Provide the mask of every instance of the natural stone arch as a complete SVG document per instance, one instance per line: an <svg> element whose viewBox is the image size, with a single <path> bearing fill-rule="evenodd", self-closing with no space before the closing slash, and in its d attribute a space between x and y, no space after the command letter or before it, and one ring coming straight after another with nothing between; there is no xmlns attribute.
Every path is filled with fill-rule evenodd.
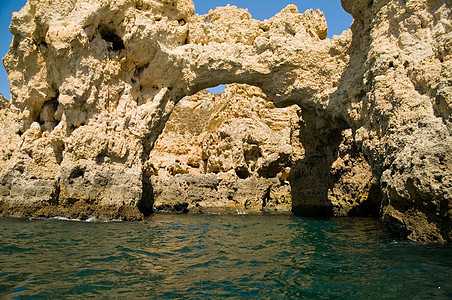
<svg viewBox="0 0 452 300"><path fill-rule="evenodd" d="M148 182L143 173L143 164L177 101L204 88L222 83L246 83L260 87L279 107L296 103L302 108L308 132L321 134L319 147L330 147L328 136L333 133L335 142L344 130L350 130L360 158L367 161L382 192L382 218L392 230L413 239L451 240L451 194L450 73L450 27L443 21L450 19L451 7L448 1L411 0L407 2L380 0L342 1L343 6L355 19L350 31L332 39L324 39L326 24L322 14L313 10L299 15L295 6L289 6L270 20L262 22L251 19L247 12L234 7L220 8L204 16L193 15L194 8L191 0L153 1L44 1L30 0L21 12L14 15L12 25L14 39L10 51L4 60L11 84L11 105L3 117L7 125L2 138L2 201L7 208L22 205L39 207L57 204L67 210L80 200L93 209L104 207L108 218L116 214L137 218L136 205L146 212ZM332 163L326 154L326 168Z"/></svg>
<svg viewBox="0 0 452 300"><path fill-rule="evenodd" d="M151 148L178 100L199 90L219 83L246 82L260 86L269 91L284 92L285 81L294 82L298 67L303 61L303 55L299 54L301 61L284 56L295 47L280 46L282 42L296 42L296 34L316 42L321 42L317 34L324 35L326 24L320 13L298 14L295 6L290 6L268 22L253 21L246 11L233 7L218 9L209 16L210 23L199 22L193 14L193 4L189 1L165 2L148 6L136 5L134 1L104 2L93 4L81 2L67 3L52 16L47 15L50 3L30 1L24 9L13 18L12 28L18 28L34 14L34 18L27 30L16 36L10 52L5 60L12 85L12 105L22 111L17 135L31 135L30 152L43 153L42 148L52 149L60 159L50 160L56 173L45 175L32 154L29 168L51 181L58 174L58 202L72 202L76 199L108 205L118 203L113 198L120 195L113 186L120 187L125 203L149 202L144 197L149 186L141 170ZM37 123L47 102L56 100L58 104L50 113L58 116L52 126L46 127ZM220 34L204 35L205 27L226 28L231 40L212 42ZM119 174L123 177L136 178L128 183L104 178L103 174ZM307 85L299 89L310 96L314 92ZM83 175L74 177L74 168L84 170ZM277 66L273 52L278 52L281 57ZM326 42L327 48L336 47L336 43ZM336 73L337 64L328 67ZM26 91L20 88L25 84L31 88ZM271 76L272 72L281 73L283 76ZM253 43L262 33L261 42ZM312 14L313 26L307 21ZM338 48L347 46L345 41ZM147 46L149 51L140 51ZM21 140L13 135L17 143ZM284 21L290 15L292 20Z"/></svg>

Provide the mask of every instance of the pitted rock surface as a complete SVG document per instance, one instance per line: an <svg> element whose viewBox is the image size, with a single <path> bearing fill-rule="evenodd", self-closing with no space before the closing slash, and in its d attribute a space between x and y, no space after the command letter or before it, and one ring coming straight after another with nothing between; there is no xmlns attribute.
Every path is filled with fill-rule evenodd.
<svg viewBox="0 0 452 300"><path fill-rule="evenodd" d="M212 94L204 90L192 96L182 99L176 107L151 152L146 171L150 174L154 193L154 205L157 210L173 211L208 212L254 213L264 211L290 212L292 207L290 184L287 180L292 164L303 157L303 149L298 137L300 118L300 109L295 106L284 108L275 108L271 100L258 88L245 85L232 84L227 85L224 92L217 94Z"/></svg>
<svg viewBox="0 0 452 300"><path fill-rule="evenodd" d="M253 20L247 11L231 6L214 9L204 16L193 15L194 6L191 0L73 0L69 1L29 0L25 7L13 16L11 28L14 38L4 62L11 86L11 103L1 102L1 215L48 215L73 211L75 206L88 207L97 217L112 218L112 212L127 219L138 219L151 212L153 190L146 164L154 144L178 101L203 89L221 84L242 83L259 87L278 108L296 103L301 109L303 123L300 136L305 156L296 162L289 177L292 190L293 210L302 214L343 215L371 199L371 208L393 232L414 240L450 241L452 237L452 186L451 89L452 7L448 0L342 0L342 6L355 18L351 29L332 39L325 39L326 23L322 12L310 10L300 15L295 5L290 5L271 19L264 21ZM369 209L356 209L359 214Z"/></svg>

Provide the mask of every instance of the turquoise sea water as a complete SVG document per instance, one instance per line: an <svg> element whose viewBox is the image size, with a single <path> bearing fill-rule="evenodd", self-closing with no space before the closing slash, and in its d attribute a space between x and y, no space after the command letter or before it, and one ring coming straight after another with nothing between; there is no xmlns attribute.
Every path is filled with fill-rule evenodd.
<svg viewBox="0 0 452 300"><path fill-rule="evenodd" d="M191 215L155 214L147 222L83 222L55 220L34 220L0 219L0 299L172 299L176 298L201 299L223 298L292 299L306 298L311 299L382 299L445 299L452 298L452 246L436 244L420 244L392 239L376 221L363 219L333 219L327 220L309 219L285 215Z"/></svg>

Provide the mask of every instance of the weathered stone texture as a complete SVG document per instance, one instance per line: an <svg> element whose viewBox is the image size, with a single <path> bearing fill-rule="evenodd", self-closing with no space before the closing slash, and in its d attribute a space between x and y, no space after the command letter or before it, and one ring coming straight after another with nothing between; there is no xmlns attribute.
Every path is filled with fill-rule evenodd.
<svg viewBox="0 0 452 300"><path fill-rule="evenodd" d="M416 240L451 240L452 184L452 142L450 122L450 89L450 82L452 26L451 22L452 10L450 1L407 1L405 5L397 1L364 1L359 7L352 1L343 1L344 8L353 14L355 20L352 28L354 36L351 48L351 61L363 61L361 78L353 83L356 88L356 98L348 103L349 117L354 116L353 123L356 131L355 138L372 165L374 172L380 180L383 196L381 211L383 221L395 231Z"/></svg>
<svg viewBox="0 0 452 300"><path fill-rule="evenodd" d="M154 194L154 206L159 210L201 212L232 212L291 211L292 206L290 185L287 178L294 161L302 158L303 149L295 132L299 131L299 118L300 110L295 106L277 109L259 88L243 85L227 85L223 93L214 95L204 90L193 96L182 99L176 107L150 154L150 158L147 164L147 171L151 178Z"/></svg>
<svg viewBox="0 0 452 300"><path fill-rule="evenodd" d="M263 22L252 19L247 11L231 6L216 9L203 16L193 15L194 6L191 0L49 1L29 0L25 7L13 16L11 28L14 38L9 52L3 60L11 83L11 104L1 102L1 206L18 207L21 200L34 207L49 205L56 208L66 203L130 208L139 216L150 212L153 191L147 164L150 152L177 102L185 96L219 84L244 83L258 87L279 107L296 104L301 108L303 121L299 136L304 148L304 156L296 161L289 177L294 210L304 214L378 214L392 231L414 240L451 241L452 221L451 55L452 9L449 0L342 0L342 6L355 17L351 29L332 39L325 39L326 23L322 13L310 10L300 15L295 5L290 5L272 18ZM222 155L214 154L210 164L215 169L214 158ZM240 137L239 130L229 133Z"/></svg>

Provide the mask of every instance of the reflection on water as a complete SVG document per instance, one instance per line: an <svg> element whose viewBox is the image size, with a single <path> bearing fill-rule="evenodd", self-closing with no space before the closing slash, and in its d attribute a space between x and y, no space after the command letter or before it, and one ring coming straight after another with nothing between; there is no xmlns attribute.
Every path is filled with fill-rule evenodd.
<svg viewBox="0 0 452 300"><path fill-rule="evenodd" d="M0 219L1 240L0 253L0 298L19 298L26 296L49 298L122 298L126 297L169 298L189 297L194 298L303 298L336 297L357 298L405 297L409 298L452 297L450 274L452 267L452 247L448 245L427 244L421 245L403 241L393 241L376 221L359 219L314 220L284 215L241 216L156 214L148 222L134 223L92 223L51 220L24 220Z"/></svg>

